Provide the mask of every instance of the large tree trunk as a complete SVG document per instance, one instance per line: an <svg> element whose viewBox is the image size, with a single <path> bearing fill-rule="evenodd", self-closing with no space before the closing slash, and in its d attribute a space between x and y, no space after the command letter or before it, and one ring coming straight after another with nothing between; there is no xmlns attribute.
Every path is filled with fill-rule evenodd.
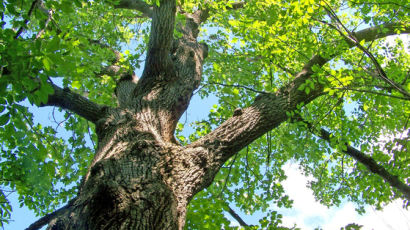
<svg viewBox="0 0 410 230"><path fill-rule="evenodd" d="M98 136L98 147L93 161L80 187L78 196L64 208L38 221L37 226L49 223L49 229L183 229L185 223L186 209L191 198L198 192L210 185L219 168L232 156L251 142L288 119L286 112L294 111L299 103L307 104L323 93L320 83L307 95L298 88L308 79L312 79L312 66L322 67L329 59L316 55L295 75L295 79L276 93L261 93L250 107L239 109L220 126L206 136L187 146L181 146L173 137L177 122L188 106L193 92L199 85L201 80L203 62L207 55L207 46L197 43L198 27L209 16L207 10L199 10L192 14L186 14L186 23L177 29L184 35L176 41L173 36L176 6L174 0L161 0L160 7L153 6L153 10L140 1L135 7L152 17L152 27L143 76L138 80L130 75L126 75L117 83L116 94L118 101L118 108L110 108L97 105L69 91L54 86L55 91L49 98L47 105L58 106L75 112L95 124ZM356 32L358 40L371 40L392 34L396 25L385 26L387 32L375 34L376 28ZM132 1L122 0L123 7L132 7Z"/></svg>
<svg viewBox="0 0 410 230"><path fill-rule="evenodd" d="M186 103L180 103L177 110L166 110L175 107L169 105L173 100L162 99L163 103L156 102L154 96L160 96L155 90L138 99L131 97L120 102L119 109L105 109L105 116L96 122L99 139L99 145L93 162L83 182L78 196L65 213L49 225L49 229L182 229L184 225L187 205L194 194L210 184L220 165L211 163L208 152L203 148L184 148L175 142L173 136L174 127L179 118L179 114L186 109ZM136 89L133 81L122 81L117 89L117 94L128 94Z"/></svg>
<svg viewBox="0 0 410 230"><path fill-rule="evenodd" d="M213 175L206 175L207 171L203 167L207 159L204 151L185 151L179 146L173 143L162 141L156 132L142 128L135 120L129 120L108 129L101 140L96 159L91 168L80 191L79 195L66 215L48 227L52 229L182 229L184 225L187 205L192 196L201 188L210 182ZM208 178L206 184L204 178Z"/></svg>
<svg viewBox="0 0 410 230"><path fill-rule="evenodd" d="M89 117L95 124L98 136L98 147L94 159L82 184L77 198L49 224L49 229L183 229L185 223L186 209L191 198L199 191L210 184L222 163L209 153L210 150L202 147L183 147L174 139L174 133L177 122L188 106L193 92L199 85L201 80L203 61L207 54L207 47L196 41L201 13L188 16L186 25L179 29L185 35L176 41L173 37L175 10L175 1L170 1L161 1L161 7L154 7L152 14L152 26L145 67L141 80L128 74L122 77L115 90L118 102L118 108L95 108Z"/></svg>

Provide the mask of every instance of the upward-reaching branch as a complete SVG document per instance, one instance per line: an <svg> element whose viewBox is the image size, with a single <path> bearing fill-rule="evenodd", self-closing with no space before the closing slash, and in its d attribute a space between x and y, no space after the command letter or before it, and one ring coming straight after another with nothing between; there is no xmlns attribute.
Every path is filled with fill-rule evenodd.
<svg viewBox="0 0 410 230"><path fill-rule="evenodd" d="M401 93L410 100L410 93L405 89L395 82L388 78L388 77L384 70L381 66L380 64L372 53L370 53L368 49L361 45L358 39L353 32L346 28L334 11L333 11L329 5L326 6L328 7L324 7L326 11L327 11L330 18L336 22L336 26L332 26L332 28L336 29L339 33L339 34L345 38L347 42L352 44L361 50L369 57L375 66L378 73L379 78L395 89ZM345 33L340 29L341 26L345 32ZM344 34L346 33L348 34L346 35Z"/></svg>
<svg viewBox="0 0 410 230"><path fill-rule="evenodd" d="M176 0L161 0L159 6L155 6L153 11L151 29L147 52L147 55L144 69L141 80L145 78L156 78L160 75L164 75L172 69L170 54L173 37L175 19L176 9Z"/></svg>
<svg viewBox="0 0 410 230"><path fill-rule="evenodd" d="M34 11L37 4L38 4L39 0L35 0L33 1L32 2L30 8L24 21L24 24L27 25L27 23L28 23L31 16ZM17 31L15 37L14 35L14 39L17 39L21 34L24 30L24 26L21 26Z"/></svg>
<svg viewBox="0 0 410 230"><path fill-rule="evenodd" d="M222 164L234 154L247 145L268 131L278 126L289 118L285 112L295 110L297 105L301 103L307 104L322 94L323 86L319 84L315 84L316 88L307 95L302 91L298 90L299 86L313 75L312 67L316 65L320 68L338 53L328 59L318 55L313 56L305 65L300 72L296 74L295 79L289 84L283 87L276 94L261 94L257 97L252 105L235 113L234 116L230 118L212 132L190 145L193 147L201 146L211 150L215 155L215 159ZM400 26L405 26L401 23L391 23L362 30L356 33L356 36L359 41L363 40L370 41L390 35L395 34L395 29ZM410 27L406 26L405 32L410 31ZM355 44L349 43L350 48ZM380 29L385 28L385 30Z"/></svg>

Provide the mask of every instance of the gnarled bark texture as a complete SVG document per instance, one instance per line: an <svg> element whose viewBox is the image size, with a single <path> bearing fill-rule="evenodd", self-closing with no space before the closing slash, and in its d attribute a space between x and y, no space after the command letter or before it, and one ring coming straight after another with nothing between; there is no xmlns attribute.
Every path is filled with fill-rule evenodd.
<svg viewBox="0 0 410 230"><path fill-rule="evenodd" d="M210 184L219 165L213 162L208 151L203 148L184 148L163 138L160 134L161 131L154 128L157 118L156 112L153 108L153 113L147 112L139 114L129 109L119 109L111 112L103 121L99 130L100 140L95 159L86 178L79 195L66 213L50 225L50 229L181 229L184 225L187 204L195 193Z"/></svg>
<svg viewBox="0 0 410 230"><path fill-rule="evenodd" d="M96 125L99 142L95 157L85 178L78 196L67 208L50 222L49 229L183 229L187 206L193 195L210 184L221 164L212 157L211 150L201 147L182 148L173 137L177 122L188 106L192 93L200 84L202 73L202 63L207 54L207 46L196 41L200 19L198 15L187 15L188 24L183 28L179 28L184 35L178 39L173 38L176 5L174 1L161 1L160 6L148 7L143 5L147 15L152 15L152 27L144 72L141 79L125 74L117 84L116 91L118 108L91 106L87 108L98 108L99 117L91 116ZM50 105L55 105L54 101L65 98L56 94L61 91L57 90L50 98Z"/></svg>
<svg viewBox="0 0 410 230"><path fill-rule="evenodd" d="M207 55L207 46L197 42L199 27L209 16L206 9L199 10L192 14L186 14L186 23L176 26L183 36L177 39L173 38L176 7L175 0L161 0L159 6L150 6L142 1L134 1L122 0L118 6L138 10L145 16L152 18L152 26L145 67L142 77L137 80L135 76L124 75L117 84L116 93L119 107L113 108L97 105L74 93L54 86L55 92L44 106L58 106L72 111L95 123L98 136L98 147L95 157L81 186L77 198L62 209L42 220L29 228L34 229L39 225L49 223L49 229L184 229L187 204L195 194L211 184L214 177L220 168L227 160L244 147L268 131L278 126L287 119L286 112L295 110L297 105L301 103L306 104L323 94L320 84L308 95L298 89L301 84L312 77L314 65L321 67L329 60L318 55L314 56L295 77L294 81L274 94L260 94L250 107L241 109L214 131L190 145L184 147L177 143L173 136L177 122L187 108L193 92L199 85L201 81L203 62ZM394 33L395 24L384 26L387 30L376 32L377 28L363 30L356 33L356 39L368 41ZM234 4L233 9L244 7L243 3Z"/></svg>

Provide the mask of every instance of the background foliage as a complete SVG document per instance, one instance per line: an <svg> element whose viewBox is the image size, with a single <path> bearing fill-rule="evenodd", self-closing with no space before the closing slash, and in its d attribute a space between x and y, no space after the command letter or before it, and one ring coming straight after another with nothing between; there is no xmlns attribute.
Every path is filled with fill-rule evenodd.
<svg viewBox="0 0 410 230"><path fill-rule="evenodd" d="M391 22L409 23L409 6L399 0L362 0L348 1L336 0L322 1L306 0L294 1L250 0L242 10L228 10L236 1L217 0L213 1L179 0L180 8L187 12L203 7L210 7L211 18L201 31L201 39L209 45L210 50L204 70L204 80L198 93L203 99L212 94L219 98L218 104L211 110L207 119L191 124L195 132L189 135L183 131L184 124L179 124L176 135L181 144L187 144L206 134L233 114L234 109L249 106L257 95L264 92L275 92L293 79L295 75L314 54L334 58L322 68L316 68L314 81L308 81L299 89L308 94L319 83L325 83L325 94L306 106L300 105L299 110L288 114L290 120L257 140L228 161L209 188L199 193L191 202L187 219L187 228L229 229L230 221L224 216L231 204L250 214L261 211L267 214L260 221L260 228L280 226L282 216L269 207L291 207L292 203L280 183L286 178L283 165L290 161L298 163L305 174L314 178L309 185L318 200L325 205L338 205L347 200L355 202L360 212L367 203L379 208L402 195L343 152L345 146L337 143L347 143L370 155L390 172L407 184L410 176L407 134L410 114L409 100L374 75L375 63L359 48L349 48L344 36L364 28ZM42 216L75 196L79 182L93 156L96 138L93 128L87 121L66 111L63 120L54 127L33 122L32 105L39 106L47 100L47 95L53 92L50 82L66 87L81 94L98 103L115 106L113 92L117 77L98 73L115 61L121 68L137 70L144 61L144 53L148 39L150 21L137 12L115 8L116 1L46 0L2 0L0 6L1 25L0 34L0 137L1 141L0 176L0 215L1 225L9 221L11 209L7 196L11 190L19 193L19 202ZM364 41L361 45L376 58L390 79L410 92L408 37L401 36L386 40ZM319 138L320 127L332 133L332 143L327 142ZM330 9L347 29L343 31L329 15ZM120 51L119 59L113 50ZM383 138L388 140L377 145Z"/></svg>

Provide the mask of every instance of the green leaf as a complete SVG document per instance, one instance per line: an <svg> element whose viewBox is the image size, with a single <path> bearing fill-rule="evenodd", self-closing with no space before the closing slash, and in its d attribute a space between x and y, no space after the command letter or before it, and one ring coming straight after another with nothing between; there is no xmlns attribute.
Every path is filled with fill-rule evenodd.
<svg viewBox="0 0 410 230"><path fill-rule="evenodd" d="M0 126L6 125L10 119L10 113L7 113L0 116Z"/></svg>
<svg viewBox="0 0 410 230"><path fill-rule="evenodd" d="M308 87L305 88L305 93L308 94L309 94L311 89Z"/></svg>
<svg viewBox="0 0 410 230"><path fill-rule="evenodd" d="M52 62L51 59L47 58L49 57L44 57L42 60L43 66L44 64L44 68L46 71L50 71L51 69Z"/></svg>
<svg viewBox="0 0 410 230"><path fill-rule="evenodd" d="M72 85L73 88L80 89L82 85L80 81L74 80L76 81L73 81L71 85Z"/></svg>

